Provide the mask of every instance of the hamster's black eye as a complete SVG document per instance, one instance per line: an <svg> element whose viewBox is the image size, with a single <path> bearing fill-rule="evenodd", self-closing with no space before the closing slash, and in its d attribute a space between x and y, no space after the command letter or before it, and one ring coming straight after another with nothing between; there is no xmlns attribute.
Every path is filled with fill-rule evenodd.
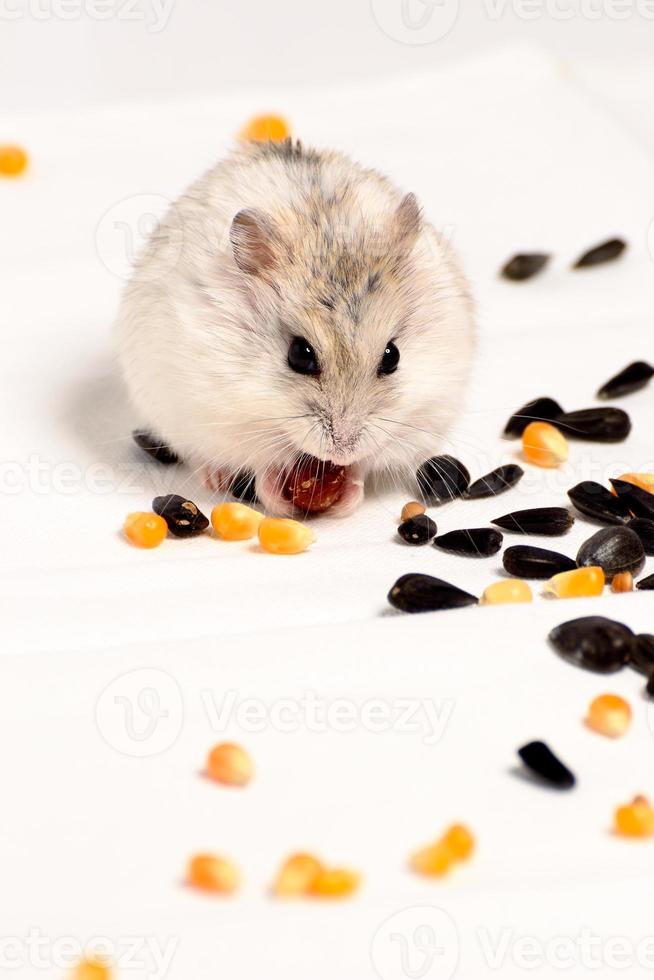
<svg viewBox="0 0 654 980"><path fill-rule="evenodd" d="M315 351L311 345L303 337L294 337L291 341L288 353L288 363L292 370L301 374L312 375L316 375L320 374L320 369Z"/></svg>
<svg viewBox="0 0 654 980"><path fill-rule="evenodd" d="M394 342L390 341L387 345L381 360L378 371L379 375L388 375L394 373L397 369L400 357L400 353Z"/></svg>

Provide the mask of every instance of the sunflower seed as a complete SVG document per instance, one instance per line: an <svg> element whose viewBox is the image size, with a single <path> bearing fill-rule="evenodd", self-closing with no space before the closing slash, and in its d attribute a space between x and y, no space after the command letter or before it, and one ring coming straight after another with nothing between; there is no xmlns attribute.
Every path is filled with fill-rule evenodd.
<svg viewBox="0 0 654 980"><path fill-rule="evenodd" d="M638 634L634 639L630 653L630 666L649 677L654 674L654 635L648 634Z"/></svg>
<svg viewBox="0 0 654 980"><path fill-rule="evenodd" d="M646 555L650 556L654 556L654 520L650 519L637 517L629 520L626 526L638 535L642 543Z"/></svg>
<svg viewBox="0 0 654 980"><path fill-rule="evenodd" d="M569 789L575 785L575 778L571 771L563 764L543 741L535 741L527 744L518 750L518 755L526 766L535 774L546 782L561 789Z"/></svg>
<svg viewBox="0 0 654 980"><path fill-rule="evenodd" d="M415 573L402 575L394 585L389 593L388 598L391 605L404 612L411 613L417 613L469 606L478 603L478 598L440 579L428 575Z"/></svg>
<svg viewBox="0 0 654 980"><path fill-rule="evenodd" d="M583 254L572 267L576 269L589 267L604 263L618 258L623 252L627 246L623 239L615 238L604 242Z"/></svg>
<svg viewBox="0 0 654 980"><path fill-rule="evenodd" d="M583 481L568 491L568 495L576 508L585 515L605 524L624 524L628 517L628 510L625 503L600 484L593 481Z"/></svg>
<svg viewBox="0 0 654 980"><path fill-rule="evenodd" d="M654 590L654 574L652 574L641 580L635 585L637 589L646 591L650 590Z"/></svg>
<svg viewBox="0 0 654 980"><path fill-rule="evenodd" d="M517 464L508 464L497 468L485 476L472 483L463 495L467 499L479 499L497 495L516 485L524 475L524 470Z"/></svg>
<svg viewBox="0 0 654 980"><path fill-rule="evenodd" d="M435 522L425 514L421 514L406 520L398 526L398 533L403 540L409 544L416 545L421 545L426 544L436 536L437 532L437 526Z"/></svg>
<svg viewBox="0 0 654 980"><path fill-rule="evenodd" d="M624 440L631 430L631 421L628 415L622 409L611 407L597 407L562 414L556 419L554 424L568 437L582 440L602 442L618 442Z"/></svg>
<svg viewBox="0 0 654 980"><path fill-rule="evenodd" d="M509 418L504 430L504 435L510 437L519 437L530 423L534 421L551 421L564 414L564 410L556 401L549 397L539 397L525 405Z"/></svg>
<svg viewBox="0 0 654 980"><path fill-rule="evenodd" d="M549 634L549 639L559 654L565 659L578 666L600 673L611 673L619 670L629 661L633 640L633 633L626 625L604 617L596 616L588 616L565 622L554 628Z"/></svg>
<svg viewBox="0 0 654 980"><path fill-rule="evenodd" d="M154 512L164 518L168 526L169 531L176 537L185 538L195 536L204 532L209 525L209 521L193 502L175 493L154 498L152 505Z"/></svg>
<svg viewBox="0 0 654 980"><path fill-rule="evenodd" d="M253 502L257 501L254 475L247 471L239 471L235 476L232 481L229 488L231 495L237 499L247 502Z"/></svg>
<svg viewBox="0 0 654 980"><path fill-rule="evenodd" d="M442 550L472 557L488 557L497 553L501 548L503 541L503 537L501 533L495 530L487 528L478 528L476 529L467 529L455 530L435 538L433 544Z"/></svg>
<svg viewBox="0 0 654 980"><path fill-rule="evenodd" d="M519 510L493 520L490 522L506 530L524 534L555 536L561 535L568 531L574 522L574 517L567 509L558 507Z"/></svg>
<svg viewBox="0 0 654 980"><path fill-rule="evenodd" d="M524 281L531 278L544 269L550 258L549 254L541 253L520 253L512 257L501 270L501 276L512 281Z"/></svg>
<svg viewBox="0 0 654 980"><path fill-rule="evenodd" d="M564 555L544 549L528 546L511 546L505 550L502 559L505 570L513 577L531 579L548 579L557 574L575 569L577 567L574 560Z"/></svg>
<svg viewBox="0 0 654 980"><path fill-rule="evenodd" d="M622 396L636 391L644 387L654 375L654 367L643 361L637 361L630 364L601 387L597 393L597 397L602 399Z"/></svg>
<svg viewBox="0 0 654 980"><path fill-rule="evenodd" d="M470 475L467 469L460 461L449 455L444 455L430 458L421 465L417 473L417 478L420 489L426 499L439 502L445 502L462 496L470 482Z"/></svg>
<svg viewBox="0 0 654 980"><path fill-rule="evenodd" d="M641 570L645 562L645 552L641 541L636 532L624 526L602 528L590 537L580 548L577 555L577 563L578 567L598 566L603 569L608 580L612 579L614 575L628 571L635 575Z"/></svg>
<svg viewBox="0 0 654 980"><path fill-rule="evenodd" d="M648 492L628 482L617 479L611 479L611 483L620 499L624 501L627 507L632 514L638 517L654 520L654 494Z"/></svg>
<svg viewBox="0 0 654 980"><path fill-rule="evenodd" d="M654 698L654 672L649 678L646 685L645 690L646 695L650 698Z"/></svg>
<svg viewBox="0 0 654 980"><path fill-rule="evenodd" d="M143 450L154 459L163 465L173 465L178 464L180 460L176 453L166 445L159 439L146 430L133 430L132 437L137 446Z"/></svg>

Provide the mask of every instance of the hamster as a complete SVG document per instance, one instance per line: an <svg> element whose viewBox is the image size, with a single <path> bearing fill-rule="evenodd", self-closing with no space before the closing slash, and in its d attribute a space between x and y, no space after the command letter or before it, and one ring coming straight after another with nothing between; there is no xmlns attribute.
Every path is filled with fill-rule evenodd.
<svg viewBox="0 0 654 980"><path fill-rule="evenodd" d="M176 201L149 240L124 292L117 321L118 358L140 421L213 486L225 490L245 471L254 475L257 495L268 513L287 517L294 509L282 490L293 469L317 459L345 467L345 491L329 512L343 516L362 501L366 476L385 473L395 481L413 479L417 466L435 452L459 410L471 366L475 334L473 305L466 280L445 241L425 219L413 193L403 195L387 178L337 152L313 150L290 141L243 144L198 180Z"/></svg>

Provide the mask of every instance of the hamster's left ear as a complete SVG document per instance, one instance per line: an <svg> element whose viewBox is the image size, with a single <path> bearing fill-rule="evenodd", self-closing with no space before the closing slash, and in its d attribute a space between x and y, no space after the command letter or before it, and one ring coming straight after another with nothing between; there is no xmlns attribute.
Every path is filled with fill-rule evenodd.
<svg viewBox="0 0 654 980"><path fill-rule="evenodd" d="M248 275L266 278L273 272L277 262L277 251L275 246L279 244L276 230L271 220L257 210L241 210L233 219L230 230L230 237L235 261L240 269Z"/></svg>
<svg viewBox="0 0 654 980"><path fill-rule="evenodd" d="M410 249L420 233L422 220L421 210L414 193L409 193L403 198L394 215L394 235L397 246L404 250Z"/></svg>

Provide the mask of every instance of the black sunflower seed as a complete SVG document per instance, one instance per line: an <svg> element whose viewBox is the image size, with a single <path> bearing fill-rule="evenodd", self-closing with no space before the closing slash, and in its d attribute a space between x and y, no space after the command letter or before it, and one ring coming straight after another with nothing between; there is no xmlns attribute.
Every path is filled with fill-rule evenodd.
<svg viewBox="0 0 654 980"><path fill-rule="evenodd" d="M574 269L590 267L616 259L621 255L627 246L625 241L618 238L606 241L586 252L577 260L573 266Z"/></svg>
<svg viewBox="0 0 654 980"><path fill-rule="evenodd" d="M637 517L629 520L626 526L635 532L639 537L642 543L646 555L650 556L654 556L654 520L650 519Z"/></svg>
<svg viewBox="0 0 654 980"><path fill-rule="evenodd" d="M145 430L133 430L132 437L136 445L157 461L163 465L171 465L178 464L180 460L177 454L159 439L149 432Z"/></svg>
<svg viewBox="0 0 654 980"><path fill-rule="evenodd" d="M577 566L574 560L564 555L549 550L528 546L511 546L504 551L502 558L505 570L512 576L518 578L546 580L559 573L574 570Z"/></svg>
<svg viewBox="0 0 654 980"><path fill-rule="evenodd" d="M527 744L518 750L519 756L527 768L546 782L561 789L569 789L575 785L575 778L571 771L563 764L543 741L535 741Z"/></svg>
<svg viewBox="0 0 654 980"><path fill-rule="evenodd" d="M467 529L455 530L435 538L433 544L440 549L462 555L474 557L488 557L494 555L500 550L503 542L503 537L501 533L495 530L487 528L478 528L474 529Z"/></svg>
<svg viewBox="0 0 654 980"><path fill-rule="evenodd" d="M254 475L247 471L239 471L233 479L230 485L230 491L232 496L239 500L247 502L253 502L257 501Z"/></svg>
<svg viewBox="0 0 654 980"><path fill-rule="evenodd" d="M164 518L171 533L176 537L185 538L194 536L203 533L209 525L209 521L193 502L175 494L169 494L154 498L152 505L154 512Z"/></svg>
<svg viewBox="0 0 654 980"><path fill-rule="evenodd" d="M556 401L549 397L539 397L525 405L509 418L504 430L504 436L519 437L530 423L534 421L551 421L564 414L564 410Z"/></svg>
<svg viewBox="0 0 654 980"><path fill-rule="evenodd" d="M549 640L557 651L563 658L576 665L600 673L611 673L619 670L629 661L633 639L633 632L625 624L600 616L589 616L565 622L550 631Z"/></svg>
<svg viewBox="0 0 654 980"><path fill-rule="evenodd" d="M624 524L629 514L626 504L602 485L593 481L583 481L568 491L568 495L577 510L589 517L603 524Z"/></svg>
<svg viewBox="0 0 654 980"><path fill-rule="evenodd" d="M612 407L596 407L562 414L556 419L554 424L568 437L587 441L608 442L618 442L624 440L631 430L631 421L627 413L621 409Z"/></svg>
<svg viewBox="0 0 654 980"><path fill-rule="evenodd" d="M501 270L501 276L512 281L524 281L531 278L544 269L550 258L549 254L541 253L520 253L512 257Z"/></svg>
<svg viewBox="0 0 654 980"><path fill-rule="evenodd" d="M461 607L477 604L478 598L440 579L428 575L416 573L402 575L393 586L388 596L390 604L401 611L409 613L417 613Z"/></svg>
<svg viewBox="0 0 654 980"><path fill-rule="evenodd" d="M611 483L620 499L624 501L630 512L635 516L645 518L650 520L654 520L654 494L632 484L618 479L611 479Z"/></svg>
<svg viewBox="0 0 654 980"><path fill-rule="evenodd" d="M558 507L550 507L548 508L536 508L517 511L492 520L491 523L509 531L525 534L556 536L566 533L574 522L574 517L567 509Z"/></svg>
<svg viewBox="0 0 654 980"><path fill-rule="evenodd" d="M462 496L470 482L470 475L467 469L460 461L449 455L443 455L430 458L421 465L417 472L417 478L420 489L425 498L433 502L445 502Z"/></svg>
<svg viewBox="0 0 654 980"><path fill-rule="evenodd" d="M654 574L652 574L636 583L636 588L640 590L646 590L644 591L654 590Z"/></svg>
<svg viewBox="0 0 654 980"><path fill-rule="evenodd" d="M603 569L608 580L622 572L630 572L635 576L645 564L645 552L641 541L637 533L625 526L613 526L600 529L581 545L577 555L577 563L578 567L598 566Z"/></svg>
<svg viewBox="0 0 654 980"><path fill-rule="evenodd" d="M435 522L425 514L421 514L407 520L402 523L398 528L398 533L403 540L409 544L416 545L421 545L426 544L436 536L437 532L437 526Z"/></svg>
<svg viewBox="0 0 654 980"><path fill-rule="evenodd" d="M517 464L507 464L499 467L471 484L463 496L467 499L479 499L497 495L515 486L524 475L524 470Z"/></svg>
<svg viewBox="0 0 654 980"><path fill-rule="evenodd" d="M654 672L649 678L646 685L645 690L646 695L650 698L654 698Z"/></svg>
<svg viewBox="0 0 654 980"><path fill-rule="evenodd" d="M638 634L634 639L630 653L630 666L649 677L654 674L654 635L648 634Z"/></svg>
<svg viewBox="0 0 654 980"><path fill-rule="evenodd" d="M597 393L597 397L603 399L622 396L636 391L644 387L654 375L654 367L643 361L637 361L630 364L601 387Z"/></svg>

